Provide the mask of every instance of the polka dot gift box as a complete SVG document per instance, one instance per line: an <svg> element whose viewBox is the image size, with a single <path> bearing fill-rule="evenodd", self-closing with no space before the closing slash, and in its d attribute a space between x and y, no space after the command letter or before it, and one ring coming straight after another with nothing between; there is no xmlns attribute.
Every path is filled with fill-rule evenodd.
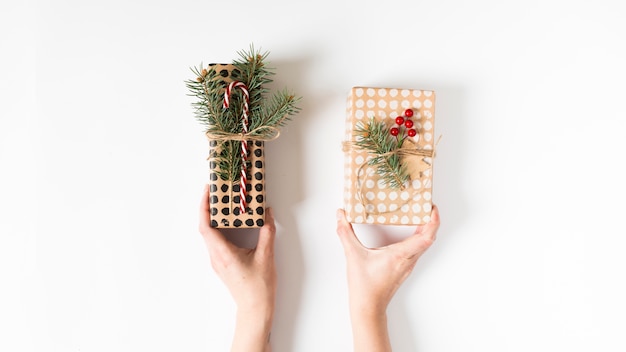
<svg viewBox="0 0 626 352"><path fill-rule="evenodd" d="M345 169L344 207L349 221L353 223L403 225L415 225L428 223L432 207L432 186L434 150L434 115L435 95L433 91L413 89L354 87L350 92L347 101L346 136L344 141Z"/></svg>
<svg viewBox="0 0 626 352"><path fill-rule="evenodd" d="M264 143L279 138L280 129L299 109L295 104L299 99L284 89L269 96L269 90L263 87L270 82L273 74L265 63L266 53L256 52L252 46L249 52L240 52L241 58L230 64L211 64L205 67L191 68L197 78L185 82L192 96L198 99L193 104L196 119L206 126L206 135L209 140L209 183L210 226L218 228L258 228L264 225L266 196L264 178L265 171Z"/></svg>
<svg viewBox="0 0 626 352"><path fill-rule="evenodd" d="M249 177L244 194L246 205L246 212L242 212L240 205L242 194L240 184L223 180L218 176L219 166L213 159L220 153L220 149L216 141L210 141L209 164L210 169L209 180L211 226L223 228L256 227L261 227L264 223L265 197L264 174L264 145L263 141L248 142L249 158L250 164L248 172Z"/></svg>
<svg viewBox="0 0 626 352"><path fill-rule="evenodd" d="M249 165L245 171L245 183L240 177L239 182L220 179L220 168L217 160L222 152L224 145L215 140L210 140L209 161L209 181L211 226L222 228L249 228L260 227L264 225L265 198L264 179L264 141L244 141L247 150L247 161ZM216 79L224 82L221 94L227 94L228 87L239 78L241 74L236 67L230 64L210 64L211 69L216 72ZM242 193L242 183L246 184ZM241 204L245 204L243 212Z"/></svg>

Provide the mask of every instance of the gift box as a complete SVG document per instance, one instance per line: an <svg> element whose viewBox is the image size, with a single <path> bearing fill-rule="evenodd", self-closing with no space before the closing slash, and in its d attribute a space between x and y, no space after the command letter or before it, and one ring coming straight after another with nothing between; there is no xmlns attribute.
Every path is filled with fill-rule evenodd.
<svg viewBox="0 0 626 352"><path fill-rule="evenodd" d="M248 174L246 188L246 212L242 212L240 207L241 187L239 183L225 180L219 177L219 165L215 160L222 147L215 141L210 141L210 152L209 161L210 173L209 178L210 202L210 212L211 226L221 228L260 227L264 226L265 197L264 174L264 142L260 141L248 142L249 158Z"/></svg>
<svg viewBox="0 0 626 352"><path fill-rule="evenodd" d="M205 133L209 141L209 190L210 226L220 228L257 228L264 226L265 208L265 192L264 177L265 173L264 142L276 140L280 135L280 129L301 109L296 105L300 98L286 89L272 93L266 88L272 81L273 71L265 61L269 53L257 51L251 44L250 51L239 51L240 58L235 60L230 64L213 64L190 68L196 77L185 81L190 96L196 98L192 105L196 119L205 126Z"/></svg>
<svg viewBox="0 0 626 352"><path fill-rule="evenodd" d="M246 141L248 151L247 180L245 196L246 212L242 211L240 206L242 196L240 183L226 180L221 178L219 165L216 160L220 155L221 151L231 143L238 144L242 142L237 139L215 140L209 135L209 165L210 215L212 227L227 228L249 228L262 227L264 223L265 201L264 170L264 141ZM234 80L238 79L241 73L232 64L210 64L210 70L216 71L215 79L222 81L220 94L222 94L226 86Z"/></svg>
<svg viewBox="0 0 626 352"><path fill-rule="evenodd" d="M344 207L348 221L354 223L403 225L415 225L428 223L432 207L432 187L434 148L434 115L435 93L429 90L361 87L353 87L347 99L346 136L344 144L345 160L345 174Z"/></svg>

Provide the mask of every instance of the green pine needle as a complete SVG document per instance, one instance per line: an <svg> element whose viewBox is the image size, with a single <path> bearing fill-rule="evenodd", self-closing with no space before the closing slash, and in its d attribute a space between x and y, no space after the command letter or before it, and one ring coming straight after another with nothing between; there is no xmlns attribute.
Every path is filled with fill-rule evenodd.
<svg viewBox="0 0 626 352"><path fill-rule="evenodd" d="M409 173L401 162L400 156L393 152L399 148L401 144L396 138L390 135L388 126L383 122L377 121L372 117L368 123L358 122L355 127L355 146L370 153L373 157L368 160L367 164L376 168L376 172L384 184L396 189L401 189L409 179Z"/></svg>
<svg viewBox="0 0 626 352"><path fill-rule="evenodd" d="M238 52L240 58L233 61L233 65L241 72L241 76L236 79L246 84L249 94L249 121L248 130L252 132L250 137L269 140L274 137L278 128L284 126L301 109L296 105L300 99L286 90L277 92L268 98L269 90L265 87L272 82L273 70L267 67L265 61L270 53L256 50L252 44L249 50ZM205 132L217 136L224 136L241 133L243 128L241 120L244 97L240 90L234 90L230 98L230 106L227 110L223 108L223 92L219 92L224 86L224 82L216 78L218 74L211 66L205 68L202 63L197 67L192 67L191 70L197 79L184 81L189 91L188 95L196 99L192 104L195 118L205 127ZM239 173L241 169L241 142L237 140L217 141L212 157L216 159L219 168L218 175L222 180L235 182L239 181Z"/></svg>

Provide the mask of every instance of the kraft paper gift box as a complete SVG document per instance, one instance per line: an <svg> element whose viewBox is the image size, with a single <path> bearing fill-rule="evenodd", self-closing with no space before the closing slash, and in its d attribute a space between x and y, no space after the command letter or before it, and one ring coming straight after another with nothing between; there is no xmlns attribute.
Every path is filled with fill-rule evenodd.
<svg viewBox="0 0 626 352"><path fill-rule="evenodd" d="M242 212L240 208L240 186L238 182L233 182L221 179L218 174L219 166L215 160L226 143L241 143L241 140L234 140L222 141L210 140L209 162L210 172L209 178L211 226L219 228L256 228L264 226L265 199L264 168L265 164L264 153L264 141L248 141L248 160L246 194L246 212ZM211 69L217 72L216 78L224 82L224 87L237 78L238 72L232 64L211 64Z"/></svg>
<svg viewBox="0 0 626 352"><path fill-rule="evenodd" d="M417 225L429 222L432 208L432 187L434 148L434 118L435 92L427 90L390 88L354 87L350 92L347 101L346 132L344 147L345 156L344 207L348 221L354 223L401 225ZM412 149L407 153L402 153L400 159L403 166L408 170L409 178L399 189L384 183L374 166L368 165L368 161L375 157L371 152L355 147L355 129L368 123L372 117L375 121L384 122L387 128L395 127L395 118L403 115L406 109L411 109L413 113L412 119L417 134L413 137L407 137L401 149Z"/></svg>

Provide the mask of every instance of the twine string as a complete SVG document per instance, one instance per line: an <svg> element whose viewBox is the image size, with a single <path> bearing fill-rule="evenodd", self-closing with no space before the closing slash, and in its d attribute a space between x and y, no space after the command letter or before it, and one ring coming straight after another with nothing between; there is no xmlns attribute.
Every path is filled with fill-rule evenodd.
<svg viewBox="0 0 626 352"><path fill-rule="evenodd" d="M221 131L217 132L211 132L207 131L205 134L209 140L219 142L214 148L219 148L220 143L236 140L255 141L271 141L277 139L280 134L280 130L273 126L261 126L254 129L249 130L247 134L239 133L230 133ZM208 160L214 160L218 158L217 153L214 151L209 154ZM230 202L231 206L230 211L232 214L232 202ZM232 180L230 189L232 190L233 181Z"/></svg>
<svg viewBox="0 0 626 352"><path fill-rule="evenodd" d="M242 133L232 133L220 131L218 132L207 132L205 133L208 139L216 141L238 140L255 141L272 141L278 138L280 134L280 130L273 126L260 126L249 131L246 134Z"/></svg>
<svg viewBox="0 0 626 352"><path fill-rule="evenodd" d="M362 212L365 218L368 215L378 215L394 213L404 205L409 204L410 200L424 188L424 183L420 181L420 189L414 188L413 191L404 203L402 203L398 209L391 210L379 211L374 207L373 211L368 211L366 206L371 204L366 202L364 195L364 186L369 175L363 170L368 165L368 161L363 161L357 170L357 191L356 196L362 206L363 210ZM426 149L416 146L416 148L400 148L389 152L378 154L378 156L385 157L393 155L404 156L423 156L422 160L431 166L433 166L423 158L433 158L436 154L434 149ZM347 142L343 142L343 151L348 152L355 149L358 150L362 150L362 148L358 147L354 141Z"/></svg>

